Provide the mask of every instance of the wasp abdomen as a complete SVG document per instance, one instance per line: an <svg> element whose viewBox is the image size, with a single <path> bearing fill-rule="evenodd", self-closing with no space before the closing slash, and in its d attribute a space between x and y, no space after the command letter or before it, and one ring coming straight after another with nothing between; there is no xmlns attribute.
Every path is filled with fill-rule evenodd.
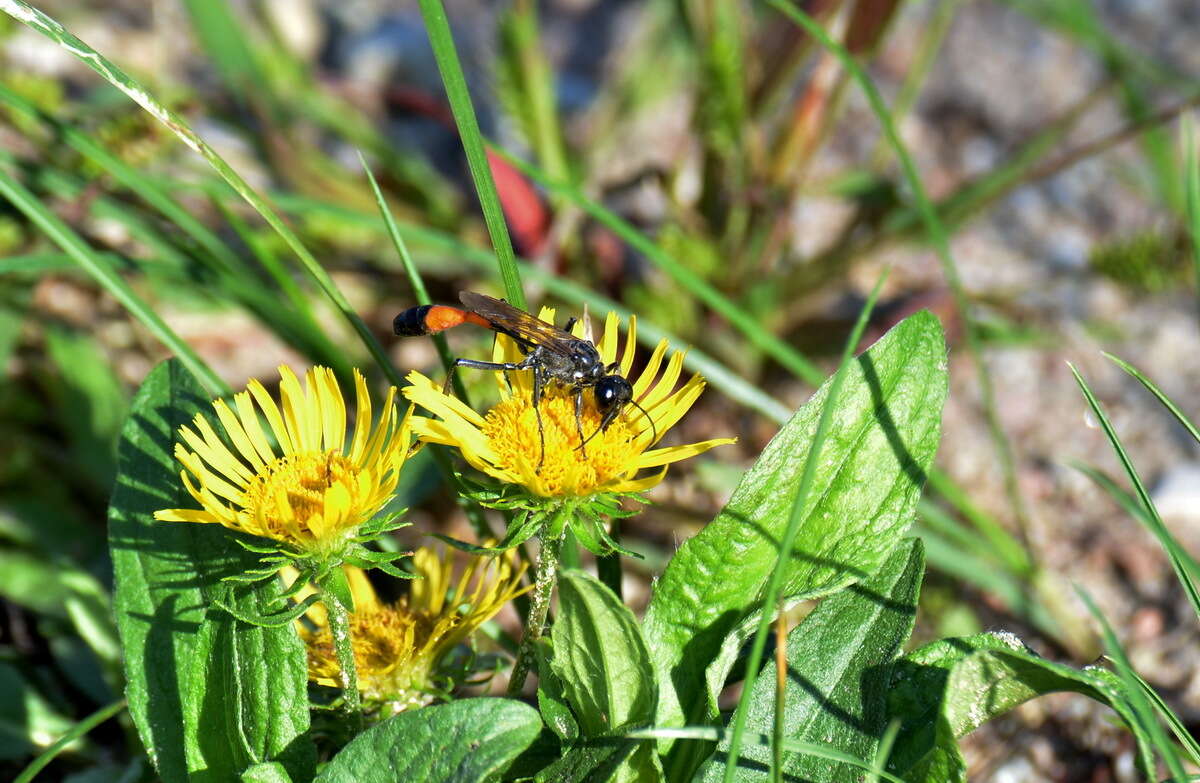
<svg viewBox="0 0 1200 783"><path fill-rule="evenodd" d="M393 322L394 334L401 336L420 336L429 334L430 330L427 325L426 316L434 305L422 305L407 309L396 316Z"/></svg>
<svg viewBox="0 0 1200 783"><path fill-rule="evenodd" d="M394 334L401 336L421 336L437 333L464 323L469 323L486 328L494 328L490 321L472 312L458 308L441 305L421 305L406 310L396 316L393 322Z"/></svg>

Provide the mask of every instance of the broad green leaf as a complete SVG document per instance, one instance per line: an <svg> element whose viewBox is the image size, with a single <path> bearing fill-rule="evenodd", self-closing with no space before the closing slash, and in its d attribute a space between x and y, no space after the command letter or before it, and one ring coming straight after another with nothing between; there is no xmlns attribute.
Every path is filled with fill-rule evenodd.
<svg viewBox="0 0 1200 783"><path fill-rule="evenodd" d="M827 598L787 637L787 689L783 708L787 739L827 746L860 759L872 759L887 725L887 694L895 657L912 631L924 565L923 549L918 539L902 542L873 577ZM804 754L786 753L783 759L783 774L814 783L851 780L862 770ZM752 732L771 734L775 715L776 681L771 663L755 683L745 727ZM738 781L766 781L772 756L768 747L750 745L743 748L737 771ZM730 741L727 736L702 771L702 781L722 780Z"/></svg>
<svg viewBox="0 0 1200 783"><path fill-rule="evenodd" d="M551 669L582 728L585 739L610 736L615 731L647 725L653 721L657 694L652 665L637 622L629 608L603 583L583 571L565 570L559 580L559 612L553 627ZM605 778L619 781L658 780L652 743L647 741L632 750Z"/></svg>
<svg viewBox="0 0 1200 783"><path fill-rule="evenodd" d="M911 524L924 479L936 449L946 388L946 353L941 327L934 315L923 311L904 320L849 366L811 490L782 595L787 604L826 595L860 580L877 569ZM715 718L717 697L738 650L761 612L761 594L777 558L777 543L787 522L804 461L828 388L827 383L776 435L738 485L723 512L678 550L656 587L642 628L659 681L658 726L676 726Z"/></svg>
<svg viewBox="0 0 1200 783"><path fill-rule="evenodd" d="M210 607L217 597L245 616L266 615L280 589L275 579L233 591L219 580L253 565L253 556L237 545L226 529L213 525L154 522L154 510L195 505L179 481L179 468L171 453L178 426L211 407L207 396L177 360L156 366L137 393L118 448L118 476L109 512L109 541L114 568L114 608L123 648L130 714L163 781L235 780L243 770L259 762L281 761L295 780L311 779L314 752L305 735L309 724L305 651L293 628L263 628L236 621L228 613Z"/></svg>
<svg viewBox="0 0 1200 783"><path fill-rule="evenodd" d="M277 762L268 762L257 764L243 771L240 780L244 783L291 783L292 779L287 773L286 768Z"/></svg>
<svg viewBox="0 0 1200 783"><path fill-rule="evenodd" d="M540 769L534 777L535 783L563 783L567 781L635 781L640 782L661 781L663 777L661 763L655 751L653 742L616 736L596 739L579 744L569 749L553 762Z"/></svg>
<svg viewBox="0 0 1200 783"><path fill-rule="evenodd" d="M317 783L392 783L396 781L421 781L425 783L473 783L493 779L533 742L543 726L535 709L517 701L493 698L475 698L401 713L366 730L340 751L318 776Z"/></svg>
<svg viewBox="0 0 1200 783"><path fill-rule="evenodd" d="M553 656L551 665L585 733L593 736L652 722L657 694L648 654L634 615L602 582L583 571L565 570L558 583L560 609L552 630Z"/></svg>
<svg viewBox="0 0 1200 783"><path fill-rule="evenodd" d="M889 769L913 782L928 783L942 782L950 741L965 736L981 724L1034 697L1060 691L1078 692L1110 706L1130 728L1137 725L1121 680L1114 672L1097 667L1079 669L1045 660L1024 646L1014 635L1003 633L987 633L974 636L939 640L910 653L896 662L889 697L889 713L902 721L902 728L889 762ZM1152 780L1152 757L1147 738L1135 730L1141 770Z"/></svg>
<svg viewBox="0 0 1200 783"><path fill-rule="evenodd" d="M564 685L552 668L550 662L552 655L550 640L544 637L538 641L537 653L538 657L538 681L537 693L538 709L547 727L563 742L569 744L579 737L580 727L566 699Z"/></svg>

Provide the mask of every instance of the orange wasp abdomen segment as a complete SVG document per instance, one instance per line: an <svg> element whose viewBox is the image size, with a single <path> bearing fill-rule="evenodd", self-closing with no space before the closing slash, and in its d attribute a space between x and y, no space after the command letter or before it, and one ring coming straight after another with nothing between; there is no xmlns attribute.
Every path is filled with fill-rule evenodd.
<svg viewBox="0 0 1200 783"><path fill-rule="evenodd" d="M469 323L492 329L492 323L480 316L467 310L441 305L423 305L408 309L395 317L393 325L395 334L403 336L417 336L437 333L464 323Z"/></svg>

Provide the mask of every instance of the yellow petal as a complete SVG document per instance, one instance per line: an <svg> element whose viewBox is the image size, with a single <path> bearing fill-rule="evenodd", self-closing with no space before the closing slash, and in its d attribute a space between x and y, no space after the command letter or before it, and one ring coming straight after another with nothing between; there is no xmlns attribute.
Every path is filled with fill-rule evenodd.
<svg viewBox="0 0 1200 783"><path fill-rule="evenodd" d="M221 423L242 458L249 462L256 471L261 469L266 464L237 417L224 400L218 399L213 402L214 408Z"/></svg>
<svg viewBox="0 0 1200 783"><path fill-rule="evenodd" d="M480 414L455 397L445 394L423 375L414 371L405 377L410 385L404 388L402 393L409 400L433 414L443 418L458 418L476 426L482 426L484 419Z"/></svg>
<svg viewBox="0 0 1200 783"><path fill-rule="evenodd" d="M610 365L616 361L617 342L618 338L619 318L615 312L609 312L606 318L604 332L597 348L605 365Z"/></svg>
<svg viewBox="0 0 1200 783"><path fill-rule="evenodd" d="M633 385L633 393L634 399L640 402L643 394L654 380L668 346L667 340L663 338L657 345L640 376Z"/></svg>
<svg viewBox="0 0 1200 783"><path fill-rule="evenodd" d="M205 510L193 509L165 509L154 512L154 519L158 521L208 523L221 523L221 519Z"/></svg>
<svg viewBox="0 0 1200 783"><path fill-rule="evenodd" d="M319 366L315 369L316 381L316 396L321 415L323 449L340 453L344 446L346 431L346 407L336 377L331 369Z"/></svg>
<svg viewBox="0 0 1200 783"><path fill-rule="evenodd" d="M306 426L304 393L294 372L288 366L281 366L279 370L281 375L280 388L282 414L292 443L298 453L316 450L316 444L310 436Z"/></svg>
<svg viewBox="0 0 1200 783"><path fill-rule="evenodd" d="M251 395L244 390L233 397L243 428L261 459L266 463L272 462L275 458L275 454L263 431L256 411L253 404Z"/></svg>
<svg viewBox="0 0 1200 783"><path fill-rule="evenodd" d="M671 357L661 378L645 396L637 398L640 404L649 409L668 396L674 389L681 373L685 352L675 352Z"/></svg>
<svg viewBox="0 0 1200 783"><path fill-rule="evenodd" d="M379 609L380 603L377 595L364 571L356 567L348 566L342 566L347 578L354 604L354 613L365 613Z"/></svg>
<svg viewBox="0 0 1200 783"><path fill-rule="evenodd" d="M620 370L622 375L628 378L632 372L635 355L637 330L636 332L636 315L631 314L629 318L623 354L621 360L621 366Z"/></svg>
<svg viewBox="0 0 1200 783"><path fill-rule="evenodd" d="M665 465L661 470L642 479L637 479L618 481L614 482L607 487L608 490L615 493L633 493L645 491L659 484L665 476L668 468Z"/></svg>
<svg viewBox="0 0 1200 783"><path fill-rule="evenodd" d="M364 376L355 368L354 373L354 378L356 393L356 418L355 427L348 459L355 464L360 464L363 456L371 429L372 408L369 394Z"/></svg>
<svg viewBox="0 0 1200 783"><path fill-rule="evenodd" d="M717 438L691 444L666 447L645 452L639 457L635 464L638 470L668 464L701 454L717 446L736 443L737 438Z"/></svg>
<svg viewBox="0 0 1200 783"><path fill-rule="evenodd" d="M202 488L209 490L213 493L234 502L240 501L243 495L243 491L208 470L197 454L181 449L177 449L175 456L197 479Z"/></svg>
<svg viewBox="0 0 1200 783"><path fill-rule="evenodd" d="M263 412L274 434L283 455L287 455L295 453L300 449L292 440L281 412L272 398L263 385L256 379L252 379L248 384L247 388Z"/></svg>

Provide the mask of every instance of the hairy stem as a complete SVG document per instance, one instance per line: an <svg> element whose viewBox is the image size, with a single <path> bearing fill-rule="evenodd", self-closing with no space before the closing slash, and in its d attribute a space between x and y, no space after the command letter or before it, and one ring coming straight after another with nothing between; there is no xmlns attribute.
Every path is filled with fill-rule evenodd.
<svg viewBox="0 0 1200 783"><path fill-rule="evenodd" d="M356 667L349 625L349 611L329 590L322 588L321 595L322 603L326 609L334 649L339 665L338 683L343 693L345 710L353 725L360 726L362 718L361 698L358 687Z"/></svg>
<svg viewBox="0 0 1200 783"><path fill-rule="evenodd" d="M535 659L536 642L543 636L553 591L555 585L565 530L555 532L545 531L540 536L541 548L535 570L535 582L530 601L530 611L514 671L507 690L509 696L514 697L520 694Z"/></svg>

